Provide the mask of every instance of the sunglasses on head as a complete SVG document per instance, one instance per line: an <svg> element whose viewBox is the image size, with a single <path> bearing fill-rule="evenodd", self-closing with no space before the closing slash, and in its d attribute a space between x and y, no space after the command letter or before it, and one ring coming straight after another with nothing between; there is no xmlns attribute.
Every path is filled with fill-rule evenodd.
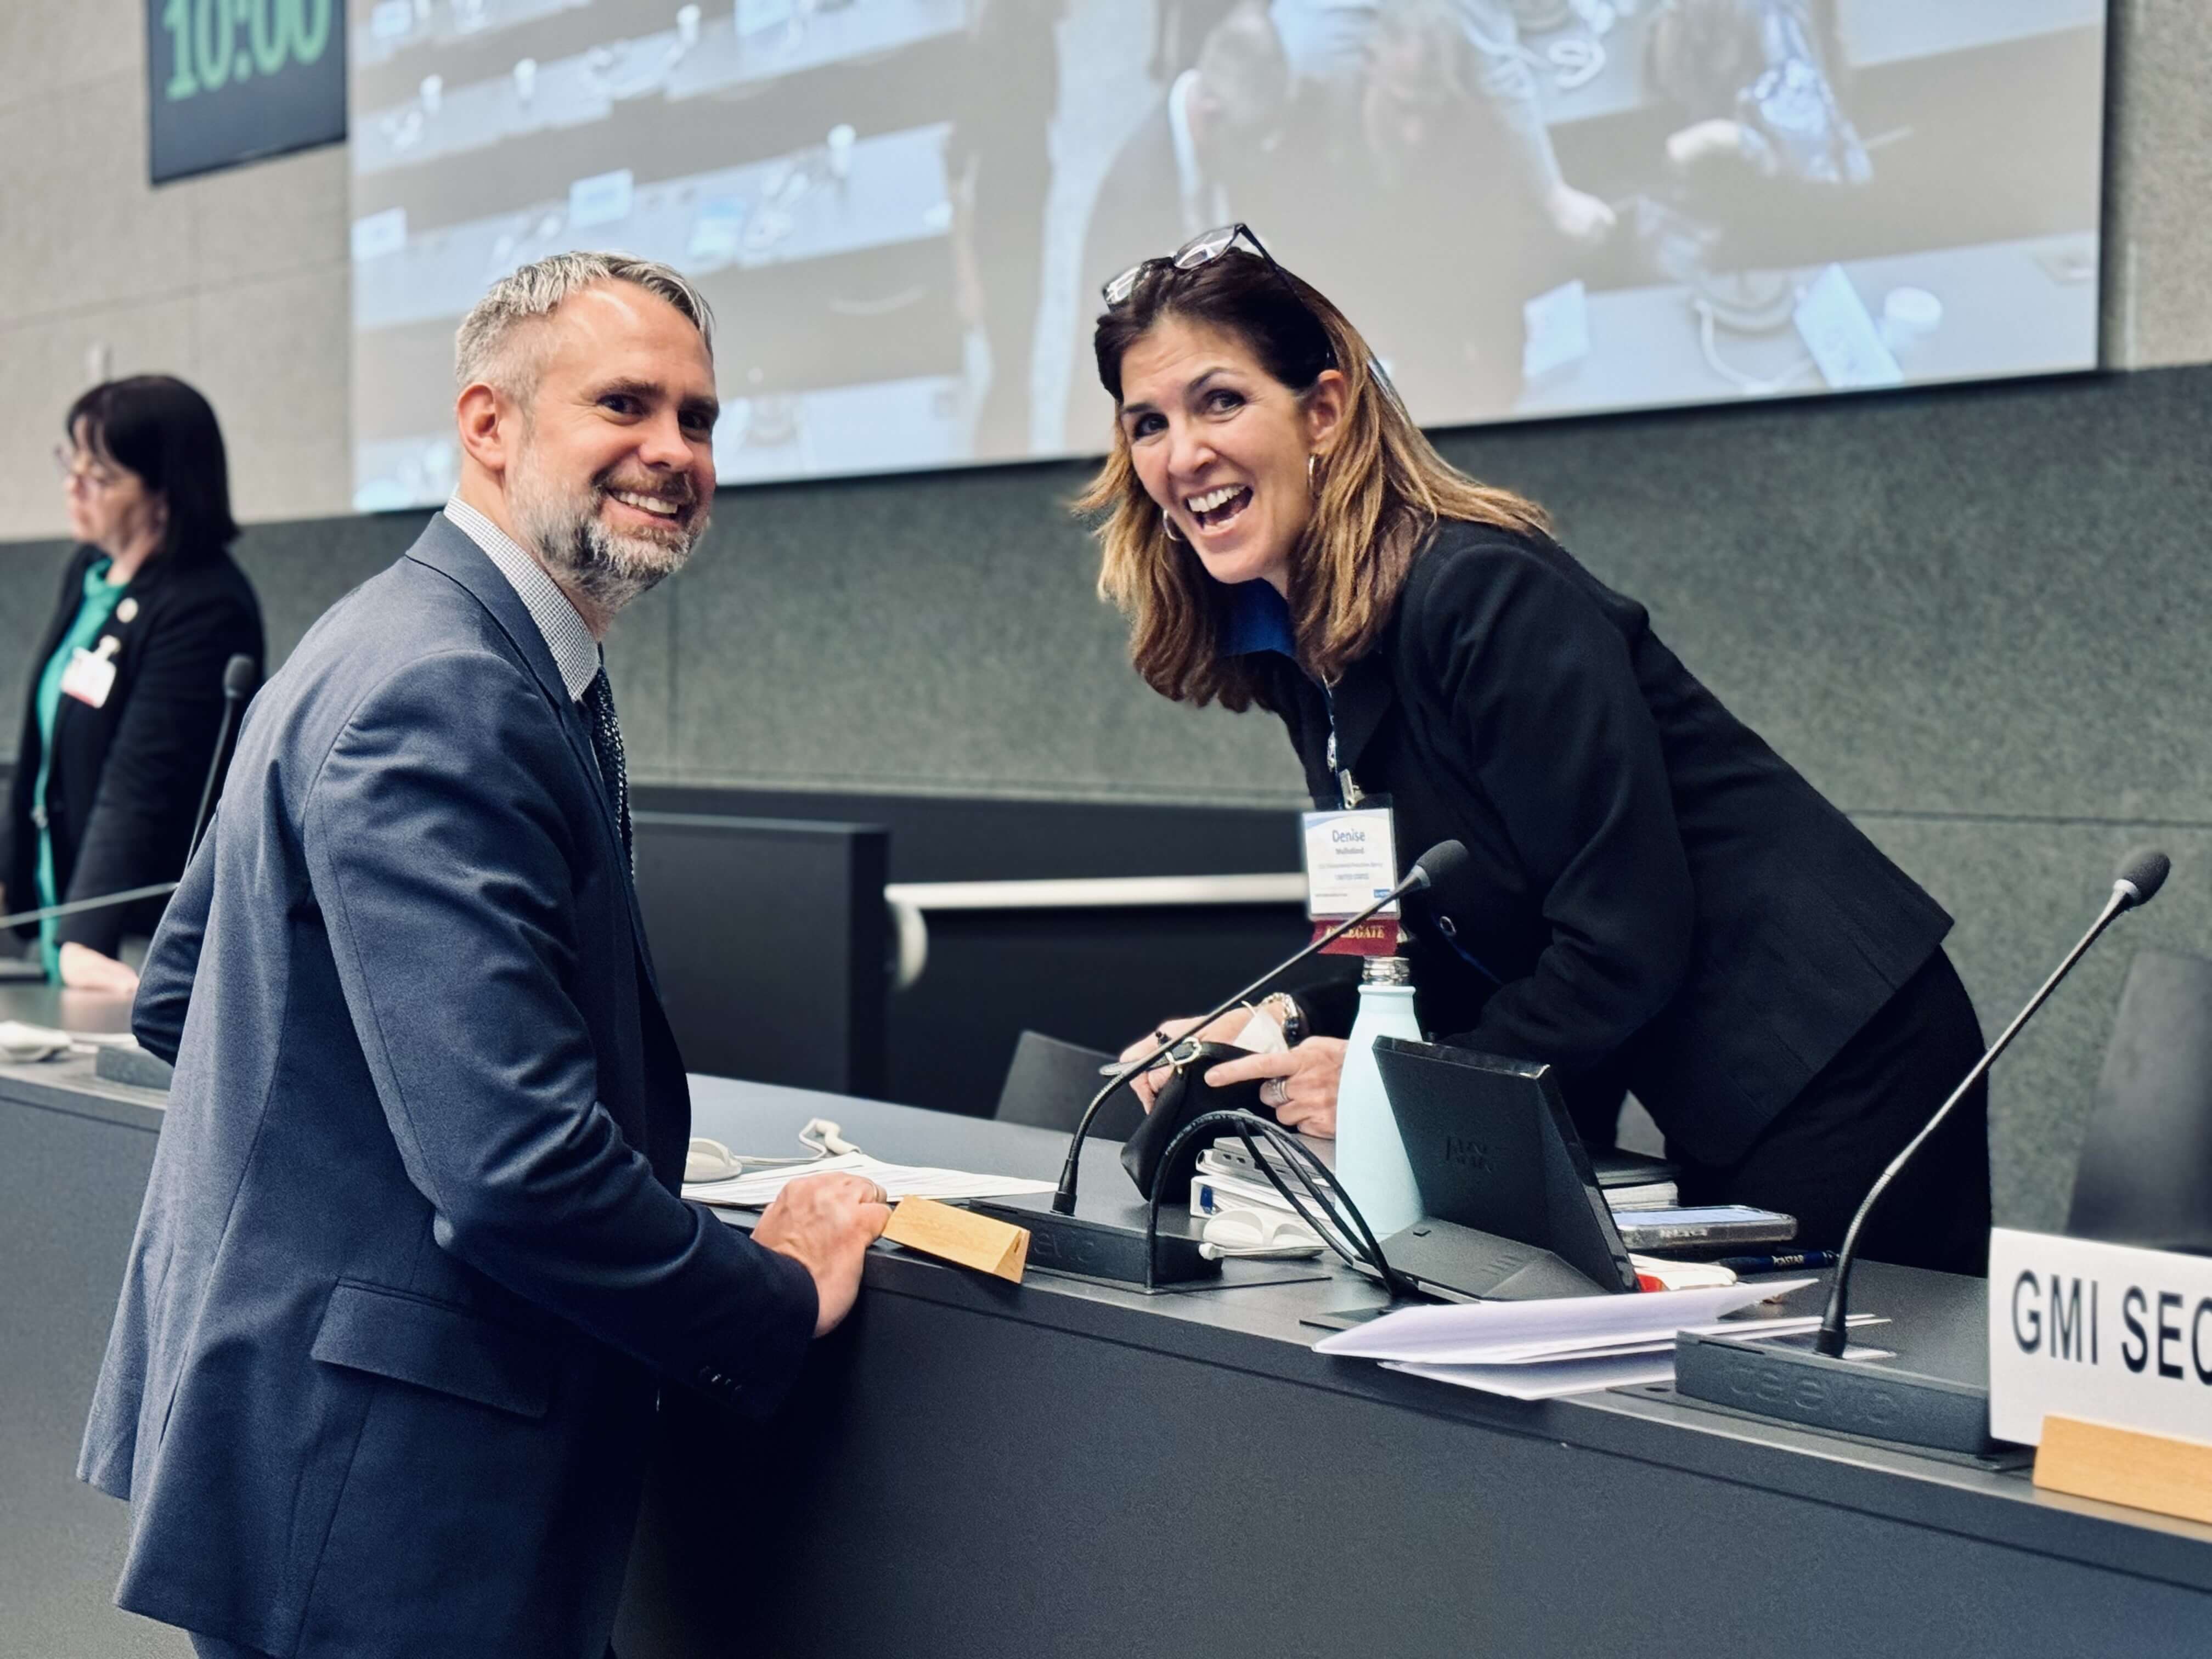
<svg viewBox="0 0 2212 1659"><path fill-rule="evenodd" d="M1103 284L1100 292L1109 311L1127 304L1146 276L1156 270L1191 271L1215 261L1242 242L1262 260L1293 301L1319 325L1320 320L1280 265L1248 225L1242 222L1207 230L1183 245L1171 255L1151 258L1132 264ZM1369 358L1368 371L1394 404L1403 410L1403 400L1380 360ZM1333 349L1328 360L1335 364Z"/></svg>
<svg viewBox="0 0 2212 1659"><path fill-rule="evenodd" d="M1146 258L1127 267L1102 285L1102 295L1109 310L1127 304L1145 276L1156 270L1170 270L1186 272L1203 267L1224 255L1241 240L1260 257L1302 308L1305 304L1285 273L1249 226L1240 222L1205 231L1168 256Z"/></svg>

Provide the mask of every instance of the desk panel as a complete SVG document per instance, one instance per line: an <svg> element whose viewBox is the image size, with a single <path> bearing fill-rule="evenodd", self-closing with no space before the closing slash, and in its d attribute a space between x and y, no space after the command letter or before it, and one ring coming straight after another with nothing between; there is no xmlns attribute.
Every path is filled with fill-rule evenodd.
<svg viewBox="0 0 2212 1659"><path fill-rule="evenodd" d="M1313 1352L1302 1313L1375 1299L1355 1277L1158 1297L1037 1273L1012 1287L883 1247L872 1255L854 1319L817 1348L790 1407L763 1426L671 1386L617 1637L624 1659L751 1653L951 1655L1636 1654L1903 1652L2012 1656L2200 1653L2212 1620L2212 1528L2034 1492L2027 1480L1625 1394L1534 1405L1490 1398ZM0 1070L0 1192L14 1271L0 1281L0 1468L11 1511L0 1540L0 1601L40 1652L173 1652L162 1632L106 1605L127 1523L124 1507L76 1485L70 1472L160 1119L157 1096L98 1083L81 1060ZM696 1127L744 1152L782 1152L807 1116L830 1115L872 1153L1012 1173L1050 1174L1064 1143L1049 1133L787 1088L695 1079ZM1856 1298L1869 1311L1925 1312L1945 1280L1869 1267ZM1124 1179L1107 1145L1085 1158L1085 1210L1121 1206Z"/></svg>
<svg viewBox="0 0 2212 1659"><path fill-rule="evenodd" d="M1537 1431L1478 1425L1419 1401L1366 1399L873 1289L851 1332L817 1354L806 1401L771 1429L738 1442L750 1478L702 1474L697 1448L727 1443L717 1407L672 1401L618 1644L627 1655L852 1655L886 1643L921 1655L1190 1656L1682 1655L1741 1652L2053 1656L2202 1653L2205 1595L1986 1541L1593 1449Z"/></svg>
<svg viewBox="0 0 2212 1659"><path fill-rule="evenodd" d="M88 1059L37 1067L0 1066L0 1650L9 1654L190 1659L183 1633L114 1608L112 1599L129 1539L125 1506L75 1480L76 1461L156 1142L157 1097L96 1083Z"/></svg>

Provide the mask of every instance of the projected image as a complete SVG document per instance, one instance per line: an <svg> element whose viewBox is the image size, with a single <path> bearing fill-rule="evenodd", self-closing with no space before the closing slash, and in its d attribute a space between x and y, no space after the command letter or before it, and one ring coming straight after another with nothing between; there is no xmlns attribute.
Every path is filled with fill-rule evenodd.
<svg viewBox="0 0 2212 1659"><path fill-rule="evenodd" d="M449 392L452 332L485 286L526 261L567 247L615 248L667 261L696 279L717 310L723 482L901 470L1103 450L1112 419L1088 346L1106 277L1235 219L1341 304L1372 340L1419 420L1434 426L2089 368L2096 359L2104 0L350 0L356 507L369 510L441 501L456 477Z"/></svg>

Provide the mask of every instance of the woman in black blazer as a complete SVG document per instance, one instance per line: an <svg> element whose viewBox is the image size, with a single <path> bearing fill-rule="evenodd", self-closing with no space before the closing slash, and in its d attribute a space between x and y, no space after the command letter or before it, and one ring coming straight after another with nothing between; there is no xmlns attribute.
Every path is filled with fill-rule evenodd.
<svg viewBox="0 0 2212 1659"><path fill-rule="evenodd" d="M1540 507L1453 471L1414 427L1350 323L1237 226L1115 280L1095 337L1101 378L1120 409L1115 447L1082 505L1103 514L1102 592L1129 614L1138 671L1171 699L1270 709L1285 723L1317 807L1388 796L1401 867L1438 840L1463 841L1471 857L1451 884L1407 907L1422 1027L1453 1044L1556 1065L1586 1134L1607 1144L1624 1092L1632 1091L1666 1133L1686 1201L1756 1203L1796 1215L1804 1247L1834 1247L1859 1199L1979 1056L1978 1023L1942 947L1948 915L1694 678L1652 631L1644 608L1596 580L1553 539ZM1984 1096L1958 1109L1869 1223L1864 1248L1877 1258L1969 1273L1983 1269L1990 1213ZM1321 1134L1333 1131L1341 1037L1313 1034L1289 1050L1215 1068L1218 1083L1260 1076L1284 1121ZM1317 1033L1348 1031L1353 997L1342 983L1304 990L1281 1012Z"/></svg>
<svg viewBox="0 0 2212 1659"><path fill-rule="evenodd" d="M0 909L30 909L155 884L179 876L222 719L225 665L238 653L262 662L263 631L256 595L226 549L239 532L230 515L224 446L213 411L197 391L170 377L143 376L104 384L86 392L70 410L57 459L64 474L70 530L81 544L67 566L55 614L34 656L7 812L0 830ZM125 933L149 933L163 906L160 900L88 910L18 931L37 939L50 976L66 985L128 994L137 975L116 957Z"/></svg>

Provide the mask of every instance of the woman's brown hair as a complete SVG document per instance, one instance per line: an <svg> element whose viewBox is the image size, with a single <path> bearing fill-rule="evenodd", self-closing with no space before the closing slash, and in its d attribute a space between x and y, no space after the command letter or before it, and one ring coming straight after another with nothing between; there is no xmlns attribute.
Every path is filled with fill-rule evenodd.
<svg viewBox="0 0 2212 1659"><path fill-rule="evenodd" d="M1338 309L1310 285L1237 247L1188 272L1161 265L1146 272L1127 300L1101 315L1093 341L1101 383L1120 405L1121 363L1127 350L1162 319L1175 317L1238 338L1272 376L1303 399L1329 368L1346 379L1345 413L1320 468L1311 521L1291 557L1289 601L1299 665L1327 684L1373 647L1419 550L1439 520L1473 521L1524 532L1548 529L1543 509L1513 493L1480 483L1445 463L1412 420L1376 365L1367 343ZM1074 509L1103 516L1094 530L1103 552L1097 591L1130 618L1132 663L1149 685L1174 700L1245 710L1254 700L1256 682L1243 661L1218 648L1228 601L1188 544L1167 536L1163 514L1139 480L1126 431L1117 418L1112 451Z"/></svg>
<svg viewBox="0 0 2212 1659"><path fill-rule="evenodd" d="M71 443L139 477L147 489L164 497L167 514L160 555L180 568L213 561L240 534L231 514L225 446L215 412L202 393L183 381L167 375L143 375L97 384L80 396L64 416L63 428Z"/></svg>

